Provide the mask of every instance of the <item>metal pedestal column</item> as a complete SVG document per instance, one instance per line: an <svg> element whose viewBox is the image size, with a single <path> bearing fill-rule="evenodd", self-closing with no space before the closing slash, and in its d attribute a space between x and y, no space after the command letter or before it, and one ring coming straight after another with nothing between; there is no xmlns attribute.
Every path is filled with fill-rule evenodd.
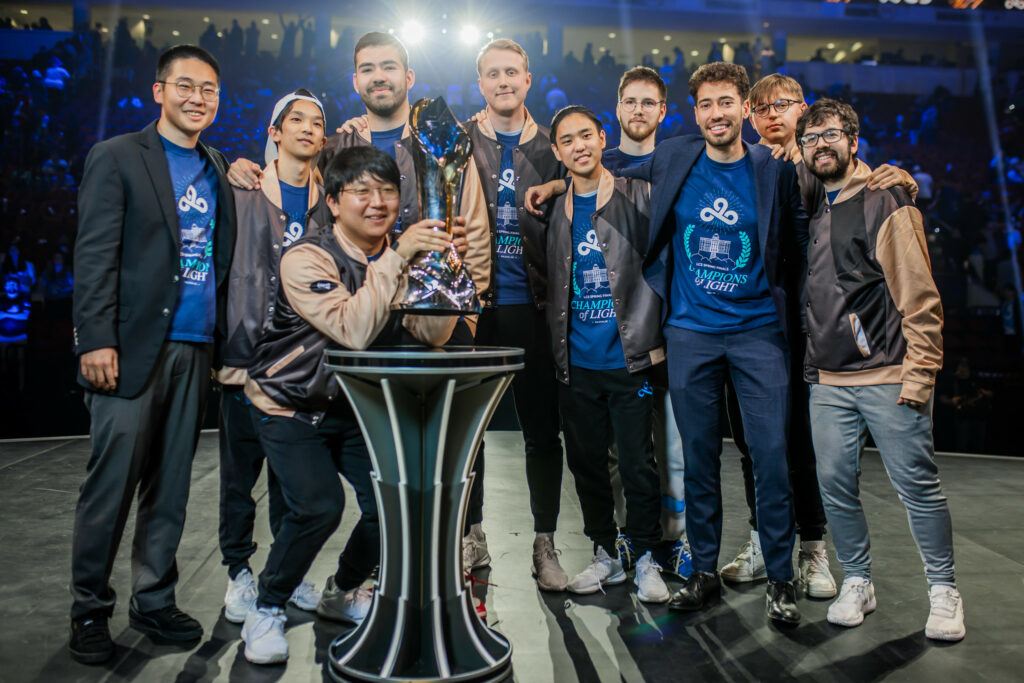
<svg viewBox="0 0 1024 683"><path fill-rule="evenodd" d="M487 627L475 613L461 568L461 541L474 457L497 403L522 364L522 349L483 347L450 347L442 349L401 348L366 351L327 351L327 367L334 371L359 420L370 454L381 529L382 554L380 583L367 618L356 630L335 640L329 648L329 672L337 680L372 681L501 681L511 675L511 645L507 639Z"/></svg>

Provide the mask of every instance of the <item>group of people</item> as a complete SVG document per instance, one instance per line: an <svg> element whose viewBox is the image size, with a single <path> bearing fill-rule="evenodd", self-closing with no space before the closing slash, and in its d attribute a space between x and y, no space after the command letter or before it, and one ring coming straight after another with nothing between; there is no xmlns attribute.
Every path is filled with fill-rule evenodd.
<svg viewBox="0 0 1024 683"><path fill-rule="evenodd" d="M132 498L138 492L129 624L145 634L188 644L201 638L202 625L175 604L176 554L211 368L220 386L220 545L228 576L224 617L240 624L246 659L259 665L287 660L286 605L357 624L370 610L381 539L366 447L352 411L324 366L323 349L403 344L521 346L526 366L511 383L525 444L525 465L534 530L532 570L540 590L592 594L633 577L638 599L683 611L702 610L719 598L725 581L767 580L766 616L782 624L798 623L797 584L812 598L832 598L828 621L854 627L876 608L869 537L858 489L859 460L869 431L908 514L930 586L927 637L955 641L965 635L962 601L954 583L951 520L939 481L931 438L932 387L941 362L942 308L933 282L913 178L892 166L872 170L856 158L859 120L850 106L827 98L807 107L799 83L776 73L751 86L744 68L719 61L698 68L688 82L701 135L655 141L666 110L666 85L655 70L639 66L624 73L616 97L622 144L608 151L599 117L582 105L562 108L546 128L523 105L531 82L527 51L509 39L492 40L477 55L479 85L488 107L465 126L473 145L451 235L420 214L407 97L416 78L403 45L391 34L372 32L355 43L353 85L367 111L329 136L322 102L306 89L282 95L269 119L264 165L226 158L198 139L217 114L221 85L217 60L197 46L179 45L160 55L153 91L161 116L144 130L97 143L87 159L80 192L74 311L76 346L91 419L92 452L75 514L70 654L81 663L101 663L115 654L107 623L117 599L109 577ZM478 317L403 315L392 309L415 253L450 249L461 254L484 306ZM752 532L738 556L720 569L722 416L727 414L742 454ZM570 578L555 551L564 458L559 430L595 555ZM339 522L345 502L339 473L355 489L360 518L322 591L304 577ZM462 541L465 572L491 563L483 526L484 448L477 453ZM258 578L253 569L254 485L266 461L272 546ZM823 540L830 529L844 577L837 587ZM764 144L748 145L739 133L749 117ZM666 571L684 580L674 595L663 579Z"/></svg>

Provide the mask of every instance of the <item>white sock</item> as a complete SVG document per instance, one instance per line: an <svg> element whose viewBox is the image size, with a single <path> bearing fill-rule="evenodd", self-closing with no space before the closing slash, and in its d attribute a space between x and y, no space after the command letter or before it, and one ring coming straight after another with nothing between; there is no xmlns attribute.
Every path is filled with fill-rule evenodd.
<svg viewBox="0 0 1024 683"><path fill-rule="evenodd" d="M752 530L750 538L751 538L751 542L754 548L755 553L762 554L760 541L759 534L756 530Z"/></svg>
<svg viewBox="0 0 1024 683"><path fill-rule="evenodd" d="M800 549L805 552L825 551L825 543L822 539L816 541L803 541L800 545Z"/></svg>

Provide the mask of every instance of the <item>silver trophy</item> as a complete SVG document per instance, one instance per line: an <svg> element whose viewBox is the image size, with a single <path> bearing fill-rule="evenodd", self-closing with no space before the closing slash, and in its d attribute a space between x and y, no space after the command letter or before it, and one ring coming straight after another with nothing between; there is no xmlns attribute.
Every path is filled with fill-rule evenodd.
<svg viewBox="0 0 1024 683"><path fill-rule="evenodd" d="M452 113L443 98L423 98L413 105L410 115L413 142L412 151L415 166L421 219L444 220L446 231L450 234L461 194L464 171L471 157L472 145L468 134ZM422 252L412 259L407 268L405 289L399 298L398 309L423 314L478 314L481 309L474 282L453 245L443 252Z"/></svg>

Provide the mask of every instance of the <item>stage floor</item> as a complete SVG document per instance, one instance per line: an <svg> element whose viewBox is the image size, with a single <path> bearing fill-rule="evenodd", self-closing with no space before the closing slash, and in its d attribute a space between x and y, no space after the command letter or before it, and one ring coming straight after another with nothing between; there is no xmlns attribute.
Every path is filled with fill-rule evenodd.
<svg viewBox="0 0 1024 683"><path fill-rule="evenodd" d="M961 644L938 644L923 637L929 602L921 562L907 527L906 517L876 454L869 451L863 462L862 492L873 534L878 610L856 629L835 628L824 620L828 601L800 600L804 622L795 629L776 629L764 618L764 583L726 588L723 602L703 614L683 615L636 602L632 581L592 596L539 593L530 576L531 524L522 457L522 439L518 432L488 432L484 526L493 560L491 569L477 573L485 581L489 623L513 642L515 679L524 683L614 681L1008 681L1024 679L1018 655L1011 654L1024 640L1024 459L940 456L939 466L954 522L958 582L965 600L968 635ZM0 577L0 681L322 681L325 648L347 628L289 608L287 635L292 655L286 665L259 668L244 660L238 627L222 619L226 578L217 543L219 485L216 434L203 434L195 463L187 523L179 554L178 604L204 624L203 641L188 651L156 644L127 626L132 519L111 579L121 598L110 624L118 648L115 659L101 667L73 663L68 654L69 565L73 511L88 455L87 439L0 442ZM722 465L726 498L722 564L730 559L748 535L737 450L727 443ZM565 475L557 546L569 575L585 567L591 553L569 474ZM317 559L308 576L320 585L332 571L356 516L350 489L343 523ZM259 502L254 567L259 571L269 546L264 480L253 493ZM835 577L841 578L830 547Z"/></svg>

